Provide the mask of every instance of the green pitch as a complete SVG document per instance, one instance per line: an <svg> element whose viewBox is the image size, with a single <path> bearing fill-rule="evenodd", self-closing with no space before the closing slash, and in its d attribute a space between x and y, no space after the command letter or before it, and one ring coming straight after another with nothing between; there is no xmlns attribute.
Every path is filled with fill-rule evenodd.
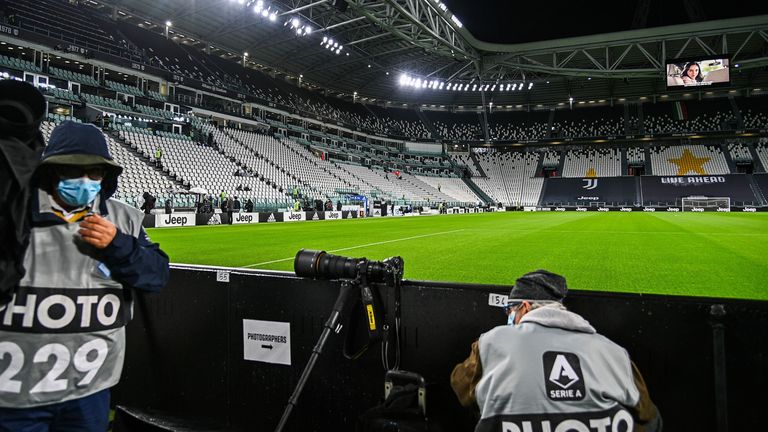
<svg viewBox="0 0 768 432"><path fill-rule="evenodd" d="M768 214L706 213L569 213L495 213L402 218L375 218L356 220L154 229L148 230L152 241L159 242L174 263L184 263L292 271L294 254L301 248L323 250L340 255L378 260L399 254L405 260L405 279L510 285L523 273L541 268L565 275L571 288L606 291L755 299L768 300Z"/></svg>

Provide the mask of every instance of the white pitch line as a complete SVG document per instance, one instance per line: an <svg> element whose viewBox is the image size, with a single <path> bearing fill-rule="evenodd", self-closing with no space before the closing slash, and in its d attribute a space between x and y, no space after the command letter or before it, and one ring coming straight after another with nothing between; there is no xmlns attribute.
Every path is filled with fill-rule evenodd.
<svg viewBox="0 0 768 432"><path fill-rule="evenodd" d="M455 230L415 236L391 240L384 241L349 247L326 251L329 252L337 252L372 246L391 243L415 239L446 234L464 231L464 229ZM245 268L252 267L286 261L293 260L296 256L288 258L263 262L249 265L241 266Z"/></svg>

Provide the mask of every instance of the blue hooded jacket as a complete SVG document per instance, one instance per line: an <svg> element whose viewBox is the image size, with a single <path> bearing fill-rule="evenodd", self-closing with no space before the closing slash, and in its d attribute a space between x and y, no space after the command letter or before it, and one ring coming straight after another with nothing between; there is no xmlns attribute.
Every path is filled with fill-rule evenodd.
<svg viewBox="0 0 768 432"><path fill-rule="evenodd" d="M65 120L53 130L47 146L43 152L41 164L35 175L39 181L42 171L53 165L78 165L87 166L100 165L106 168L105 176L102 180L98 213L103 216L108 216L107 202L117 189L118 177L123 170L113 159L109 152L107 142L101 130L91 124L83 124ZM167 282L169 275L169 257L160 249L158 244L152 243L142 227L138 238L118 230L116 236L106 248L92 250L110 271L112 278L120 282L125 286L147 291L159 291ZM51 214L41 214L37 195L33 194L31 214L33 227L67 222Z"/></svg>

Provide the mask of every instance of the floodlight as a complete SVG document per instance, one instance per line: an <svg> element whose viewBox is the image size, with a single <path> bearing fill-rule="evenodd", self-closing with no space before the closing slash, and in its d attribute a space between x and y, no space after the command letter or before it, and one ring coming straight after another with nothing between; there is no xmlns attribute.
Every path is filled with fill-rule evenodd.
<svg viewBox="0 0 768 432"><path fill-rule="evenodd" d="M323 38L322 42L325 43L328 41L328 37L327 36L323 36Z"/></svg>
<svg viewBox="0 0 768 432"><path fill-rule="evenodd" d="M337 55L340 54L341 50L339 49L337 49L336 52Z"/></svg>
<svg viewBox="0 0 768 432"><path fill-rule="evenodd" d="M532 89L533 85L533 82L530 82L528 88L528 90Z"/></svg>
<svg viewBox="0 0 768 432"><path fill-rule="evenodd" d="M331 39L330 38L328 42L329 44L330 45L334 45L335 47L335 43L336 44L332 38Z"/></svg>
<svg viewBox="0 0 768 432"><path fill-rule="evenodd" d="M442 90L444 86L444 82L440 82L439 87L440 90Z"/></svg>
<svg viewBox="0 0 768 432"><path fill-rule="evenodd" d="M165 24L167 27L171 27L172 26L172 22L169 20L165 22Z"/></svg>
<svg viewBox="0 0 768 432"><path fill-rule="evenodd" d="M269 10L267 9L263 9L261 13L263 17L267 17L269 14Z"/></svg>
<svg viewBox="0 0 768 432"><path fill-rule="evenodd" d="M273 22L276 21L277 16L276 12L271 12L273 13L269 14L269 20Z"/></svg>
<svg viewBox="0 0 768 432"><path fill-rule="evenodd" d="M305 26L304 29L304 34L310 34L312 30L309 26Z"/></svg>
<svg viewBox="0 0 768 432"><path fill-rule="evenodd" d="M300 22L298 18L293 18L291 22L292 26L295 28L297 28L299 26Z"/></svg>
<svg viewBox="0 0 768 432"><path fill-rule="evenodd" d="M343 49L343 45L339 45L339 50L342 50Z"/></svg>
<svg viewBox="0 0 768 432"><path fill-rule="evenodd" d="M262 5L258 4L255 6L254 7L254 12L258 14L261 13L262 9L263 9Z"/></svg>
<svg viewBox="0 0 768 432"><path fill-rule="evenodd" d="M491 87L491 91L494 91L496 87L496 84L495 84Z"/></svg>

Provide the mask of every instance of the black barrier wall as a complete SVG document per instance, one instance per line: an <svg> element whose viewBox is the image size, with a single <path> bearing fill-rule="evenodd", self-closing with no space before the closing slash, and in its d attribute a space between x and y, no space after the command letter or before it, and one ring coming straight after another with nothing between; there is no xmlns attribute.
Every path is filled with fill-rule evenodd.
<svg viewBox="0 0 768 432"><path fill-rule="evenodd" d="M339 283L298 279L291 273L187 267L173 267L170 284L162 294L137 297L135 316L128 329L128 350L123 378L113 393L113 403L150 413L153 422L182 422L191 431L212 424L224 430L273 430L306 363L338 293ZM565 305L587 318L600 332L626 348L644 375L653 399L663 414L666 431L716 430L725 417L732 431L764 430L762 411L768 404L768 369L768 302L571 291ZM427 381L427 414L446 431L472 431L475 421L474 414L461 408L450 389L449 376L454 365L467 357L472 342L483 332L506 322L501 308L488 305L491 293L506 294L510 287L474 286L405 280L402 290L403 353L401 368L421 373ZM342 357L342 336L331 335L285 430L300 431L352 431L358 414L378 403L383 391L383 374L379 347L372 348L355 362ZM272 321L290 324L290 365L244 360L244 320ZM389 287L379 287L391 313L393 297ZM134 430L118 419L115 430Z"/></svg>

